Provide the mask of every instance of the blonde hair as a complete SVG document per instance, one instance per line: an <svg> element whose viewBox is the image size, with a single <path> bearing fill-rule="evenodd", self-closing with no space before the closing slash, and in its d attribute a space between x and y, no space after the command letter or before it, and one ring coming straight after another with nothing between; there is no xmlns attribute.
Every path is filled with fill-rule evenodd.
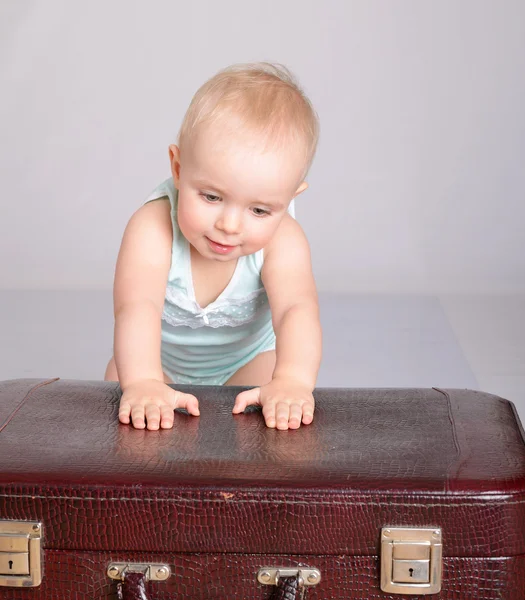
<svg viewBox="0 0 525 600"><path fill-rule="evenodd" d="M319 137L319 118L310 101L288 68L278 63L259 62L255 63L235 64L220 71L201 86L194 96L186 113L178 135L178 145L183 155L183 149L190 146L193 137L201 125L226 122L231 133L251 133L261 139L263 152L270 150L283 148L291 143L298 143L304 150L304 167L301 180L306 176L314 159Z"/></svg>

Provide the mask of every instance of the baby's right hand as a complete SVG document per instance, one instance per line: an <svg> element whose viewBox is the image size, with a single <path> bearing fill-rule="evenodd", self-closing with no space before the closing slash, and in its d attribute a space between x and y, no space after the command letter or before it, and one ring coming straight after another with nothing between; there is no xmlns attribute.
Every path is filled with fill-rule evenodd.
<svg viewBox="0 0 525 600"><path fill-rule="evenodd" d="M145 428L145 419L149 430L159 430L159 424L161 428L172 428L174 419L174 409L179 408L185 408L191 415L199 416L198 400L195 396L177 391L171 388L166 384L157 380L150 379L138 381L130 385L124 390L120 401L119 416L119 422L129 424L131 419L134 427L140 429Z"/></svg>

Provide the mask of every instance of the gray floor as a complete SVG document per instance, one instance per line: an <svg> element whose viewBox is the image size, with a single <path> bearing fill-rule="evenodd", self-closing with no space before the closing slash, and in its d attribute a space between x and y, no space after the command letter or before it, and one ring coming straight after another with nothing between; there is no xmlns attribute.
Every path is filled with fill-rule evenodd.
<svg viewBox="0 0 525 600"><path fill-rule="evenodd" d="M451 387L477 389L499 395L513 401L525 423L525 296L354 296L320 294L324 338L324 357L318 381L318 386L371 387ZM112 352L112 300L110 291L0 291L0 380L31 377L54 377L84 379L102 379L106 363Z"/></svg>

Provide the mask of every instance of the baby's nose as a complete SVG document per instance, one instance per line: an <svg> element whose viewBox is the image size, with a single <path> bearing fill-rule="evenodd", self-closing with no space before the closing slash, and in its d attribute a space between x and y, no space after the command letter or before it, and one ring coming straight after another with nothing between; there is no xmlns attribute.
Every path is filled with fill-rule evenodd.
<svg viewBox="0 0 525 600"><path fill-rule="evenodd" d="M242 220L241 215L238 211L223 211L219 219L216 224L217 228L229 234L239 233L241 229Z"/></svg>

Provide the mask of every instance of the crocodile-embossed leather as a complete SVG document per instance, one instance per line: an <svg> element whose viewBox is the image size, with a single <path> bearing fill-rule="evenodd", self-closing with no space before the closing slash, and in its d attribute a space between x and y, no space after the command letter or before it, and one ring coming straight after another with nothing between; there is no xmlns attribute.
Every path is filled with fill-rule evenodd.
<svg viewBox="0 0 525 600"><path fill-rule="evenodd" d="M305 597L304 588L300 589L299 586L299 582L297 577L281 577L279 580L274 593L272 596L272 600L303 600Z"/></svg>
<svg viewBox="0 0 525 600"><path fill-rule="evenodd" d="M108 562L165 562L172 565L173 576L166 581L146 584L150 600L209 599L268 600L273 590L256 582L256 572L262 566L309 566L321 569L321 583L308 589L308 600L376 599L404 598L379 592L378 558L381 526L440 526L443 531L443 591L434 597L440 600L522 600L525 587L525 441L513 404L494 395L463 389L317 389L315 422L298 430L280 431L266 428L258 408L241 415L230 414L239 388L179 386L200 398L201 418L177 412L173 430L141 431L118 423L119 385L107 382L18 380L0 384L0 519L40 520L43 524L44 578L39 589L1 589L0 598L46 600L116 598L116 584L106 576Z"/></svg>
<svg viewBox="0 0 525 600"><path fill-rule="evenodd" d="M379 587L379 564L376 556L301 556L290 558L280 555L226 554L199 554L89 553L77 551L65 552L51 551L45 553L45 574L41 586L32 589L14 588L0 588L0 599L5 600L117 600L117 583L106 575L107 565L113 561L153 562L171 565L172 575L167 581L146 583L148 600L270 600L275 591L274 587L257 583L257 571L268 564L295 566L299 563L319 568L323 577L318 585L308 587L307 600L523 600L525 585L525 557L501 558L445 558L443 565L443 587L440 593L428 596L399 595L382 592Z"/></svg>
<svg viewBox="0 0 525 600"><path fill-rule="evenodd" d="M124 577L124 581L117 585L117 596L118 600L148 600L146 593L145 582L145 576L141 573L126 573Z"/></svg>

